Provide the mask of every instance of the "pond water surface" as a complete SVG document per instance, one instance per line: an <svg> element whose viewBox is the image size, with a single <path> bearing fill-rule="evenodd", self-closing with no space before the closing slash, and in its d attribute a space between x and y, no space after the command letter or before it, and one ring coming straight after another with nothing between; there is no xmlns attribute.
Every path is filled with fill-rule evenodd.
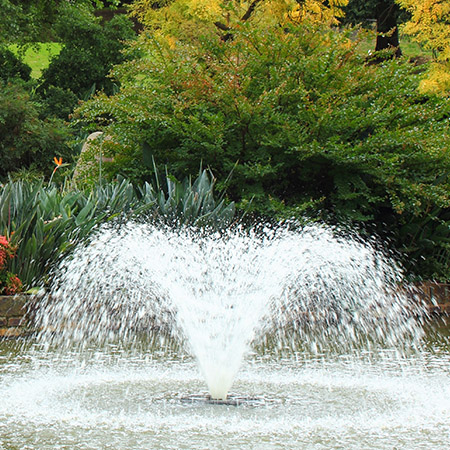
<svg viewBox="0 0 450 450"><path fill-rule="evenodd" d="M207 388L194 360L184 354L164 354L154 351L128 351L112 345L81 355L69 351L63 354L39 351L31 341L19 348L18 342L6 341L0 343L0 450L25 449L263 449L448 449L450 440L450 347L448 341L448 328L442 327L438 334L430 331L427 344L422 351L403 356L390 349L374 353L363 351L350 354L292 354L285 358L251 354L245 359L233 386L231 393L251 399L238 406L208 404L201 401L186 402L186 397L206 396Z"/></svg>

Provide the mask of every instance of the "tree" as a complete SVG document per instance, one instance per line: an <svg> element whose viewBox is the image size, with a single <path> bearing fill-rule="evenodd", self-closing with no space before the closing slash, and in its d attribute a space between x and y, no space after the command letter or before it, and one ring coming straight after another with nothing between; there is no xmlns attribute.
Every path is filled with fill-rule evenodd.
<svg viewBox="0 0 450 450"><path fill-rule="evenodd" d="M450 94L450 2L447 0L422 0L420 3L413 0L397 0L399 4L408 10L411 14L411 19L404 26L403 31L415 37L415 39L427 48L432 50L434 55L434 60L430 66L428 72L428 77L422 81L420 87L423 92L431 92L445 94Z"/></svg>
<svg viewBox="0 0 450 450"><path fill-rule="evenodd" d="M345 15L344 21L353 25L362 24L367 27L372 20L376 21L376 29L377 33L375 47L375 51L390 51L390 56L401 57L401 52L398 34L398 26L400 11L399 5L395 3L395 0L350 0L348 4L344 9Z"/></svg>
<svg viewBox="0 0 450 450"><path fill-rule="evenodd" d="M392 50L394 57L400 57L402 53L400 47L398 33L397 16L398 18L398 5L392 0L377 0L375 9L377 25L377 35L375 51Z"/></svg>
<svg viewBox="0 0 450 450"><path fill-rule="evenodd" d="M22 44L29 43L47 41L53 37L53 26L58 17L58 11L61 5L72 7L74 11L81 8L87 8L89 9L102 7L106 4L113 6L119 6L120 0L108 0L104 2L100 0L33 0L21 1L23 0L0 0L0 9L2 13L0 16L0 44L13 42Z"/></svg>
<svg viewBox="0 0 450 450"><path fill-rule="evenodd" d="M0 80L7 81L5 82L21 79L26 81L30 80L31 68L20 60L16 55L7 48L0 47Z"/></svg>
<svg viewBox="0 0 450 450"><path fill-rule="evenodd" d="M115 87L114 80L107 77L112 65L123 62L124 57L121 51L124 47L125 41L136 38L131 20L122 14L101 25L100 19L95 17L91 11L83 11L77 10L76 15L71 7L62 7L59 11L59 16L54 27L57 40L63 45L60 53L52 59L48 68L44 70L40 81L39 92L46 92L52 86L65 90L70 90L80 98L84 97L93 87L111 94Z"/></svg>
<svg viewBox="0 0 450 450"><path fill-rule="evenodd" d="M407 62L390 61L378 66L366 66L347 33L309 24L263 27L247 22L234 31L233 39L226 41L217 38L215 30L197 38L195 44L168 40L163 36L143 37L130 48L136 59L113 69L122 86L120 92L110 97L102 94L83 104L76 114L77 120L103 132L112 138L103 142L102 153L115 159L102 169L111 179L121 173L139 183L152 176L152 161L178 178L196 174L201 163L213 171L218 183L239 206L266 217L300 217L306 213L329 221L362 224L379 234L395 235L395 248L405 252L407 261L419 261L410 269L425 274L450 273L450 254L445 247L450 232L445 218L450 206L449 191L450 158L447 147L449 104L438 97L426 97L417 92L418 76ZM427 243L438 238L442 232L441 243L430 249ZM428 235L417 232L425 222ZM444 261L438 271L436 260L443 255ZM425 250L428 258L420 263Z"/></svg>
<svg viewBox="0 0 450 450"><path fill-rule="evenodd" d="M231 38L234 31L240 27L242 23L250 20L257 21L263 26L293 22L297 23L305 20L314 21L318 23L337 24L337 18L343 16L342 7L347 4L349 0L249 0L245 1L199 0L136 0L131 7L133 14L149 29L155 32L178 39L193 39L211 26L215 27L217 34L226 40Z"/></svg>

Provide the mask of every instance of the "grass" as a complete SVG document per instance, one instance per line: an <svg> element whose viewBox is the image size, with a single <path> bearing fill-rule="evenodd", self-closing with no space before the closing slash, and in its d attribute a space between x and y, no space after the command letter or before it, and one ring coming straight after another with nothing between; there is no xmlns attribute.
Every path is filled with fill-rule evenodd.
<svg viewBox="0 0 450 450"><path fill-rule="evenodd" d="M400 47L402 51L403 56L407 58L412 58L420 56L430 58L432 57L432 52L423 48L420 44L414 41L410 36L404 35L400 35L399 38ZM359 49L364 55L368 55L370 51L373 53L375 49L376 37L376 32L373 30L364 30L365 34L364 38L359 45Z"/></svg>
<svg viewBox="0 0 450 450"><path fill-rule="evenodd" d="M49 66L51 58L59 54L61 48L61 44L52 42L50 43L37 43L32 46L25 49L22 49L15 44L11 44L8 48L17 55L21 56L24 62L32 68L31 77L37 80L41 75L43 70Z"/></svg>

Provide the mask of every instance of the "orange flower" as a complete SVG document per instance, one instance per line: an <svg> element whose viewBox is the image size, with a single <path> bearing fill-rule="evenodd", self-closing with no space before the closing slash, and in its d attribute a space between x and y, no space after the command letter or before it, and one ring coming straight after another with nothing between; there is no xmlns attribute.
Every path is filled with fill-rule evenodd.
<svg viewBox="0 0 450 450"><path fill-rule="evenodd" d="M62 157L58 158L55 156L53 160L57 167L56 168L60 167L62 164Z"/></svg>
<svg viewBox="0 0 450 450"><path fill-rule="evenodd" d="M54 162L56 166L53 170L53 171L50 177L49 184L51 184L53 177L57 170L58 169L63 166L63 162L62 157L58 158L55 156L53 159Z"/></svg>

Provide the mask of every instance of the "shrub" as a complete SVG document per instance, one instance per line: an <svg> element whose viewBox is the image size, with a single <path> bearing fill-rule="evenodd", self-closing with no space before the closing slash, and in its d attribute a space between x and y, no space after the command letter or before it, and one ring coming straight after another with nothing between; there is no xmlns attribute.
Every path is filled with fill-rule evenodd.
<svg viewBox="0 0 450 450"><path fill-rule="evenodd" d="M16 258L10 262L11 270L18 274L27 288L47 283L49 274L60 257L69 253L77 243L88 237L98 224L103 222L140 216L142 220L147 220L174 225L189 224L197 226L223 227L230 223L234 216L234 204L225 202L223 198L215 199L213 193L214 181L205 170L194 180L188 179L181 183L168 177L164 181L157 178L154 185L146 184L136 190L129 181L122 179L115 182L95 186L91 191L59 189L53 185L47 185L42 182L7 182L0 191L0 230L5 230L9 235L13 233L12 244L18 246Z"/></svg>
<svg viewBox="0 0 450 450"><path fill-rule="evenodd" d="M83 98L93 86L110 94L114 91L115 82L107 76L112 66L124 61L124 57L121 51L124 46L124 41L135 38L132 21L123 15L117 16L102 26L92 13L82 7L77 11L72 8L62 8L59 19L55 25L55 30L63 46L61 52L53 58L48 68L44 70L40 80L42 96L46 97L51 86L71 91L79 98Z"/></svg>
<svg viewBox="0 0 450 450"><path fill-rule="evenodd" d="M50 117L55 117L68 120L70 115L78 103L78 97L69 89L64 89L60 87L53 86L49 86L41 97L41 102L42 106L40 110L40 117L43 119Z"/></svg>
<svg viewBox="0 0 450 450"><path fill-rule="evenodd" d="M55 119L43 120L39 118L40 105L32 101L27 89L22 84L14 83L0 83L0 180L7 180L8 173L20 169L38 170L41 174L50 174L52 167L52 159L55 154L69 160L71 152L66 143L70 134L68 128L62 121Z"/></svg>
<svg viewBox="0 0 450 450"><path fill-rule="evenodd" d="M20 60L16 55L8 49L4 47L0 47L0 80L7 82L19 78L25 81L30 80L31 76L31 68Z"/></svg>
<svg viewBox="0 0 450 450"><path fill-rule="evenodd" d="M82 106L78 112L79 121L89 123L113 137L115 165L110 173L125 173L139 180L148 176L149 166L144 162L154 158L160 166L167 165L176 177L194 173L200 162L211 169L221 184L232 170L234 172L226 192L243 208L249 207L259 214L277 218L307 213L330 221L363 224L369 231L395 238L394 247L406 253L405 262L416 261L418 265L409 267L412 272L433 273L436 253L444 249L429 250L424 241L417 240L415 250L409 247L409 237L397 231L408 222L425 220L436 207L441 211L432 226L435 231L450 206L449 189L450 156L446 139L449 130L450 104L435 96L423 96L416 90L421 77L405 62L388 62L377 67L365 65L346 33L306 25L260 29L244 23L230 40L224 42L210 35L198 36L194 44L174 42L169 39L143 36L134 46L144 52L141 58L116 68L113 73L122 83L122 90L113 96L99 95ZM446 249L447 266L450 256ZM421 265L423 255L427 262Z"/></svg>

